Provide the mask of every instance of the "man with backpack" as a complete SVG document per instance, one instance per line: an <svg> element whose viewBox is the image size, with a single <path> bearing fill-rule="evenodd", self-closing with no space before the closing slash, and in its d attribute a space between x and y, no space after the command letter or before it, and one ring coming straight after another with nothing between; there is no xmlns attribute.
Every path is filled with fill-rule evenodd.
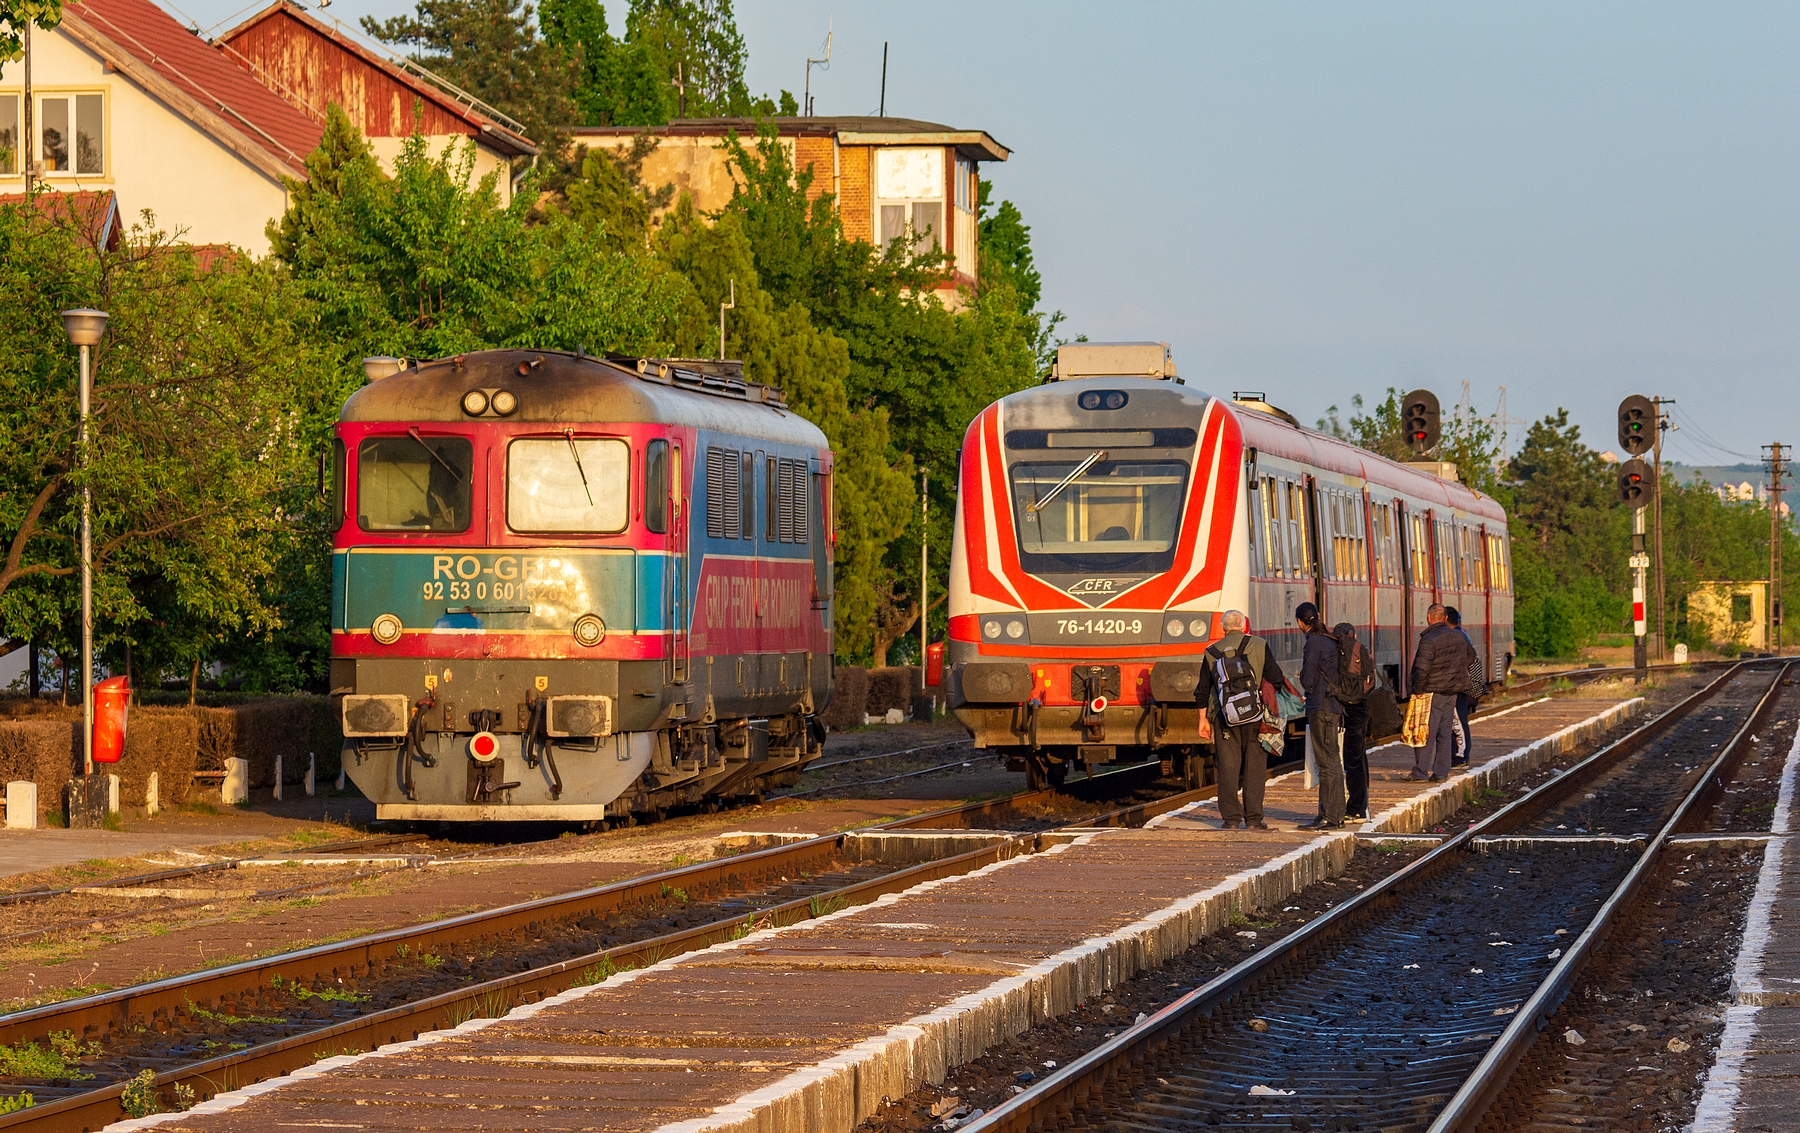
<svg viewBox="0 0 1800 1133"><path fill-rule="evenodd" d="M1268 658L1267 642L1247 633L1245 613L1232 609L1221 614L1223 637L1204 651L1198 693L1212 724L1218 776L1218 801L1222 829L1268 830L1263 814L1266 754L1257 736L1264 712L1261 691Z"/></svg>
<svg viewBox="0 0 1800 1133"><path fill-rule="evenodd" d="M1322 621L1316 605L1306 601L1296 609L1295 618L1306 635L1300 683L1304 692L1308 724L1307 745L1317 767L1319 786L1319 814L1311 822L1300 824L1300 829L1340 828L1344 825L1346 801L1345 774L1338 743L1338 732L1344 717L1344 707L1334 694L1338 675L1338 643Z"/></svg>
<svg viewBox="0 0 1800 1133"><path fill-rule="evenodd" d="M1427 610L1427 629L1421 634L1411 670L1410 689L1411 694L1430 694L1429 715L1426 744L1416 750L1412 779L1437 781L1449 778L1454 754L1457 698L1470 690L1470 665L1477 660L1469 639L1448 624L1445 606L1433 603Z"/></svg>

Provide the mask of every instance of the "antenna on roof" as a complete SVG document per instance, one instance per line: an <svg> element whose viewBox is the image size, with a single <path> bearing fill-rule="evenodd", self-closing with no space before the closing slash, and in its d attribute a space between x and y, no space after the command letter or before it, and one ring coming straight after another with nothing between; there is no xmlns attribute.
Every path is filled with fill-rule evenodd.
<svg viewBox="0 0 1800 1133"><path fill-rule="evenodd" d="M888 54L888 42L884 40L883 60L878 117L885 117L885 89L887 76Z"/></svg>
<svg viewBox="0 0 1800 1133"><path fill-rule="evenodd" d="M820 59L808 58L806 62L806 75L803 89L804 95L803 114L808 117L813 116L813 108L810 93L810 73L814 66L818 66L822 70L829 71L833 33L832 27L834 19L828 23L828 33L825 45L824 57Z"/></svg>

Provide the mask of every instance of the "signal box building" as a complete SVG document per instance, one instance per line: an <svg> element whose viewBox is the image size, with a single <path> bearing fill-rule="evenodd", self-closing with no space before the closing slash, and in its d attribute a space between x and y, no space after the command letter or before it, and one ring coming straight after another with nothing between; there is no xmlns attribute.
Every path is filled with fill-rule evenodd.
<svg viewBox="0 0 1800 1133"><path fill-rule="evenodd" d="M976 217L979 163L1006 161L1011 152L986 133L899 117L781 117L772 120L795 171L812 171L809 199L831 192L837 200L845 237L884 246L905 236L909 227L922 246L934 241L950 255L955 274L940 290L947 304L956 305L959 287L974 288L978 275ZM754 153L759 122L748 118L682 119L649 131L658 142L640 171L647 186L672 184L702 211L718 210L731 200L734 181L720 143L732 132ZM630 149L643 127L576 127L572 132L577 143L619 154Z"/></svg>

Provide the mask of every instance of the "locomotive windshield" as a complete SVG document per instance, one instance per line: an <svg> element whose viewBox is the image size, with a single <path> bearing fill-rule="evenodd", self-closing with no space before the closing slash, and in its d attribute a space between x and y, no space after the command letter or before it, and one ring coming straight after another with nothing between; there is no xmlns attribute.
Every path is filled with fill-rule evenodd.
<svg viewBox="0 0 1800 1133"><path fill-rule="evenodd" d="M1086 571L1091 569L1165 571L1171 566L1180 523L1188 470L1183 462L1111 460L1102 455L1083 470L1088 459L1015 463L1009 470L1023 566L1032 573L1049 574Z"/></svg>
<svg viewBox="0 0 1800 1133"><path fill-rule="evenodd" d="M471 494L472 445L467 438L419 435L416 430L405 435L366 438L358 448L357 505L360 526L367 531L421 532L459 532L468 529L472 513Z"/></svg>
<svg viewBox="0 0 1800 1133"><path fill-rule="evenodd" d="M551 439L522 439L512 442L508 451L507 490L508 525L517 532L619 532L625 529L629 507L629 445L618 439L578 438L568 435Z"/></svg>

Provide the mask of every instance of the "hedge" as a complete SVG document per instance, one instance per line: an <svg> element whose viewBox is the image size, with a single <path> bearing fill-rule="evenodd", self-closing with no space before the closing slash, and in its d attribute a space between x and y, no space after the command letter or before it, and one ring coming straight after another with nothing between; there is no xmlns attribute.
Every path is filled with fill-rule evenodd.
<svg viewBox="0 0 1800 1133"><path fill-rule="evenodd" d="M142 806L150 772L159 772L160 801L166 806L187 802L196 770L222 770L226 758L246 758L253 789L273 786L275 756L283 756L283 781L289 785L303 782L309 753L316 753L318 782L337 776L342 732L332 703L325 697L298 696L267 698L223 707L172 707L141 705L131 707L124 753L119 763L98 765L96 770L121 777L121 804ZM40 809L60 808L65 785L71 780L80 746L81 708L42 701L0 701L0 783L24 779L37 783Z"/></svg>

